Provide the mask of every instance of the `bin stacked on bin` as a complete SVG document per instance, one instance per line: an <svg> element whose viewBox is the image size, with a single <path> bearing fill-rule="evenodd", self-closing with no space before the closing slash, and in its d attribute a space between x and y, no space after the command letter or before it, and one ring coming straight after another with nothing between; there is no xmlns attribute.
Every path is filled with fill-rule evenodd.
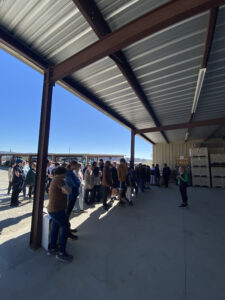
<svg viewBox="0 0 225 300"><path fill-rule="evenodd" d="M211 170L212 182L212 186L214 187L218 187L225 188L225 154L210 154Z"/></svg>
<svg viewBox="0 0 225 300"><path fill-rule="evenodd" d="M191 164L192 172L192 185L195 186L201 186L210 187L210 172L209 163L208 150L205 146L200 148L194 148L190 149Z"/></svg>

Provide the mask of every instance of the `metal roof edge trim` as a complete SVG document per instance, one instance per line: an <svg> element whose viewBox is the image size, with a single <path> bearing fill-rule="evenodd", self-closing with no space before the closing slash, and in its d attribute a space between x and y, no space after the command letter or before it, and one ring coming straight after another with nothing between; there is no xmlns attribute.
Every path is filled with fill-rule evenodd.
<svg viewBox="0 0 225 300"><path fill-rule="evenodd" d="M24 56L17 52L13 49L6 45L0 41L0 49L4 50L6 52L19 60L24 63L31 67L35 70L42 74L44 74L44 69L41 68L36 64L30 61Z"/></svg>

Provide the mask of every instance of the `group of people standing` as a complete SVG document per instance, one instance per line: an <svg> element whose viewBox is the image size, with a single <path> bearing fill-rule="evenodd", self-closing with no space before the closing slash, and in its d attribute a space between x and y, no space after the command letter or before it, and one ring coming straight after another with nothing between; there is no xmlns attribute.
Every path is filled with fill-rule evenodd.
<svg viewBox="0 0 225 300"><path fill-rule="evenodd" d="M24 198L26 197L27 191L27 187L29 188L28 191L28 196L30 200L34 192L36 173L36 162L32 162L31 166L30 167L28 162L21 159L17 159L16 162L12 162L8 170L9 185L8 188L8 195L10 195L11 188L12 190L11 201L10 206L12 207L16 207L21 203L18 198L22 190Z"/></svg>
<svg viewBox="0 0 225 300"><path fill-rule="evenodd" d="M88 207L102 201L103 209L107 211L111 207L111 202L117 199L120 206L125 208L126 204L133 206L133 198L138 195L139 191L143 192L147 189L150 189L150 185L160 186L160 172L157 164L151 167L141 164L135 166L131 163L128 165L124 158L121 158L119 163L107 161L104 164L103 160L89 164L82 168L82 164L74 160L69 163L65 163L61 164L48 161L46 172L46 190L49 195L48 212L52 219L50 242L48 255L55 254L57 259L64 262L72 261L73 257L66 252L67 238L78 239L78 236L74 234L77 230L71 228L69 220L75 205L78 212L84 211L84 203ZM11 206L18 206L20 202L18 198L20 192L25 190L24 197L26 192L26 186L29 186L29 197L30 199L35 187L36 165L34 161L29 168L29 164L21 159L17 159L16 163L11 165L9 169L9 182L8 195L12 186ZM188 177L183 168L180 168L177 178L182 198L182 202L181 207L187 207L187 189ZM171 172L169 167L165 164L162 173L163 183L167 189ZM60 232L59 245L59 250L57 247L58 236Z"/></svg>
<svg viewBox="0 0 225 300"><path fill-rule="evenodd" d="M48 255L55 255L58 260L65 262L71 261L74 257L66 252L66 248L67 238L77 239L76 230L71 228L69 220L73 209L79 196L79 207L81 205L80 201L84 201L87 206L93 205L97 202L103 201L103 209L107 211L111 206L108 200L113 200L118 199L118 201L121 206L125 206L127 202L132 206L132 194L135 188L134 169L131 165L127 165L125 159L121 158L119 166L115 161L112 165L110 161L102 162L104 161L89 163L82 171L81 164L75 161L71 161L69 164L65 163L60 166L56 165L51 169L50 165L47 172L51 182L48 190L49 196L48 212L52 219L52 222ZM59 250L57 247L57 243L59 231L60 231Z"/></svg>
<svg viewBox="0 0 225 300"><path fill-rule="evenodd" d="M153 166L154 170L148 166L141 164L135 166L131 163L128 165L124 158L121 158L119 163L107 161L104 164L103 160L86 165L83 169L79 162L73 161L69 163L65 163L60 166L58 163L52 166L50 163L47 171L47 177L51 182L49 186L49 197L48 212L52 219L52 225L48 255L55 255L58 260L65 262L71 261L74 257L66 252L66 246L67 238L74 239L79 237L74 234L77 230L71 228L69 220L73 209L76 204L83 208L84 202L88 207L102 201L103 209L107 211L111 207L111 202L117 199L120 206L125 208L126 204L133 206L133 198L138 195L139 191L145 192L145 188L150 188L151 180L151 176L158 177L157 167ZM165 165L164 174L165 177L169 176L169 168ZM60 248L57 250L57 241L60 227ZM157 180L152 184L160 185Z"/></svg>

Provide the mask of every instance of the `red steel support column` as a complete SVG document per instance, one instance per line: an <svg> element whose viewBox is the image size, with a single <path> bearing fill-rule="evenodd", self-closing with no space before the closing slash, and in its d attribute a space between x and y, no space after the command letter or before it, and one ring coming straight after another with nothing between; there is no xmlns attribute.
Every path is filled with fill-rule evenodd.
<svg viewBox="0 0 225 300"><path fill-rule="evenodd" d="M49 137L50 123L51 114L52 96L52 92L54 84L52 80L52 69L48 69L44 75L44 79L42 100L41 117L40 121L39 138L38 153L37 157L36 182L36 186L33 205L32 219L30 241L30 246L35 249L39 248L41 246L42 232L43 206L45 191L45 185L46 173L48 150Z"/></svg>
<svg viewBox="0 0 225 300"><path fill-rule="evenodd" d="M131 151L130 160L131 164L134 164L134 154L135 150L134 152L135 144L135 133L132 129L131 134Z"/></svg>

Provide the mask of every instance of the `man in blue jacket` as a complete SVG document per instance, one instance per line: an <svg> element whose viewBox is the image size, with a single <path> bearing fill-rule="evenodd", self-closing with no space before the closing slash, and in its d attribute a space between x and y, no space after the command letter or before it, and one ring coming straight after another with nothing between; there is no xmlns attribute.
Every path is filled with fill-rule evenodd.
<svg viewBox="0 0 225 300"><path fill-rule="evenodd" d="M80 181L76 176L73 171L75 168L77 162L75 161L71 161L71 162L67 167L66 180L66 184L71 188L71 192L68 196L68 201L66 213L67 213L68 217L69 218L76 202L77 197L79 194ZM75 235L72 233L77 231L75 228L74 230L70 229L69 238L73 239L77 239L79 238Z"/></svg>

